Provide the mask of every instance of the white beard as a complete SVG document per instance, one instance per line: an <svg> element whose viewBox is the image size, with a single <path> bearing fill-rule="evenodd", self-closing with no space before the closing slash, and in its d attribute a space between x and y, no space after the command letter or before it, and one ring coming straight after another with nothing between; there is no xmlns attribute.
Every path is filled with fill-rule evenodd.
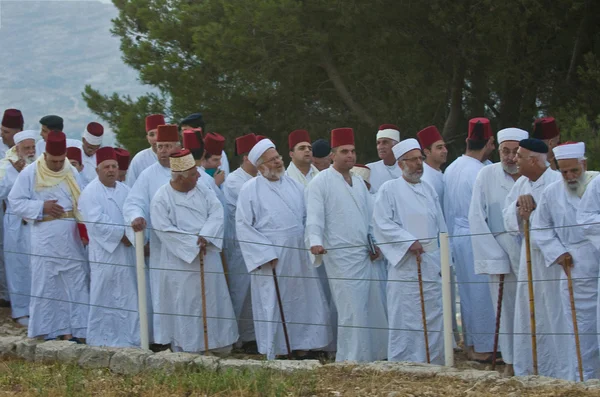
<svg viewBox="0 0 600 397"><path fill-rule="evenodd" d="M285 168L281 168L283 169L280 171L271 171L270 169L262 170L261 168L260 172L262 176L268 179L279 180L285 173Z"/></svg>
<svg viewBox="0 0 600 397"><path fill-rule="evenodd" d="M411 173L405 170L402 170L402 172L404 179L411 183L419 183L421 182L421 178L423 174L423 170Z"/></svg>
<svg viewBox="0 0 600 397"><path fill-rule="evenodd" d="M507 165L504 163L502 163L502 167L505 172L511 175L517 174L519 172L518 167L516 164L511 166Z"/></svg>

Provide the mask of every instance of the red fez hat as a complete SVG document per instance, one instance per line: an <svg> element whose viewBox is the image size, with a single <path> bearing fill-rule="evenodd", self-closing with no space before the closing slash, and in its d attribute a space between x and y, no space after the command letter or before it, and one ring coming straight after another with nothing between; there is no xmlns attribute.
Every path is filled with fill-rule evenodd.
<svg viewBox="0 0 600 397"><path fill-rule="evenodd" d="M221 135L217 133L211 132L212 133L207 133L204 139L205 151L211 155L221 155L225 145L225 138Z"/></svg>
<svg viewBox="0 0 600 397"><path fill-rule="evenodd" d="M67 150L66 141L66 136L63 132L59 131L50 131L47 136L45 149L46 153L56 156L60 156L65 155Z"/></svg>
<svg viewBox="0 0 600 397"><path fill-rule="evenodd" d="M352 128L338 128L331 131L331 147L334 148L344 145L354 145L354 136Z"/></svg>
<svg viewBox="0 0 600 397"><path fill-rule="evenodd" d="M474 118L469 120L468 139L474 141L486 141L493 136L490 123L487 118Z"/></svg>
<svg viewBox="0 0 600 397"><path fill-rule="evenodd" d="M254 146L257 142L257 136L252 133L236 138L235 143L235 154L238 155L246 153L249 153Z"/></svg>
<svg viewBox="0 0 600 397"><path fill-rule="evenodd" d="M202 138L202 128L196 128L194 129L188 129L183 131L183 147L189 150L202 149L203 147L201 140Z"/></svg>
<svg viewBox="0 0 600 397"><path fill-rule="evenodd" d="M424 149L430 147L434 143L443 139L438 129L434 126L428 126L417 133L417 137L419 141L421 148Z"/></svg>
<svg viewBox="0 0 600 397"><path fill-rule="evenodd" d="M293 150L296 145L302 142L306 142L311 143L310 135L309 135L308 131L304 130L295 130L290 133L288 137L288 142L290 151L291 150Z"/></svg>
<svg viewBox="0 0 600 397"><path fill-rule="evenodd" d="M3 115L1 125L7 128L23 129L24 121L23 116L20 110L16 109L6 109Z"/></svg>
<svg viewBox="0 0 600 397"><path fill-rule="evenodd" d="M82 163L82 154L81 150L77 147L68 147L66 152L66 156L69 160L73 160L78 161L81 165Z"/></svg>
<svg viewBox="0 0 600 397"><path fill-rule="evenodd" d="M130 154L127 150L120 148L114 148L115 153L117 158L117 161L119 166L119 170L124 171L128 170L128 168L130 161Z"/></svg>
<svg viewBox="0 0 600 397"><path fill-rule="evenodd" d="M102 136L104 132L104 128L103 127L100 123L94 122L90 122L87 126L87 131L92 135L93 135L97 137L101 137Z"/></svg>
<svg viewBox="0 0 600 397"><path fill-rule="evenodd" d="M146 132L156 129L159 125L163 125L165 124L165 120L163 115L159 114L153 114L146 117L145 122L146 128Z"/></svg>
<svg viewBox="0 0 600 397"><path fill-rule="evenodd" d="M267 136L261 135L256 135L256 142L258 142L264 139L267 139Z"/></svg>
<svg viewBox="0 0 600 397"><path fill-rule="evenodd" d="M114 148L110 147L100 147L96 152L96 161L97 165L99 165L104 161L109 160L113 160L118 161L116 152L115 152Z"/></svg>
<svg viewBox="0 0 600 397"><path fill-rule="evenodd" d="M157 129L156 142L179 142L179 135L178 126L173 124L169 124L167 125L158 125Z"/></svg>
<svg viewBox="0 0 600 397"><path fill-rule="evenodd" d="M544 117L535 120L533 129L532 138L543 140L551 139L559 135L559 130L556 123L555 119L552 117Z"/></svg>

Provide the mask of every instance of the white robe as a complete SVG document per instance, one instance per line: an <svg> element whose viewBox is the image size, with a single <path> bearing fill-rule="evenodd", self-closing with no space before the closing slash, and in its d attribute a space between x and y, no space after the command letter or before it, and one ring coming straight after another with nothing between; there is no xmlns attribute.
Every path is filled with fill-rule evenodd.
<svg viewBox="0 0 600 397"><path fill-rule="evenodd" d="M318 169L313 165L311 164L309 172L305 175L297 168L293 162L290 162L286 171L286 175L290 177L300 183L305 187L306 187L311 180L319 173Z"/></svg>
<svg viewBox="0 0 600 397"><path fill-rule="evenodd" d="M425 348L416 256L409 251L410 246L416 241L420 242L425 252L422 256L421 268L431 364L444 365L443 321L440 252L438 241L438 233L447 231L439 200L433 187L426 183L410 184L402 177L383 184L379 190L373 212L373 231L382 252L390 264L388 272L387 293L388 315L390 327L388 345L388 361L427 362Z"/></svg>
<svg viewBox="0 0 600 397"><path fill-rule="evenodd" d="M372 214L371 196L367 190L362 178L352 175L352 187L347 183L344 178L333 166L317 174L307 188L307 206L306 239L308 247L322 245L329 251L322 257L315 258L315 264L319 265L321 258L325 264L333 299L338 312L338 337L336 361L372 361L384 359L387 355L387 346L388 326L383 299L380 289L379 270L369 257L368 242L369 227Z"/></svg>
<svg viewBox="0 0 600 397"><path fill-rule="evenodd" d="M134 156L129 165L128 170L126 176L126 183L129 187L133 187L136 181L144 170L157 162L158 158L155 152L150 147L139 152Z"/></svg>
<svg viewBox="0 0 600 397"><path fill-rule="evenodd" d="M433 168L426 163L423 163L423 175L420 180L429 183L435 190L439 199L441 205L443 205L444 185L443 175L442 171L437 170Z"/></svg>
<svg viewBox="0 0 600 397"><path fill-rule="evenodd" d="M219 168L225 173L225 177L227 178L230 173L230 167L228 159L228 157L225 151L223 150L222 152L221 165Z"/></svg>
<svg viewBox="0 0 600 397"><path fill-rule="evenodd" d="M539 280L560 280L562 268L553 267L549 268L545 266L543 254L531 238L531 260L533 273L537 339L538 365L539 375L567 379L571 378L571 368L566 363L569 351L569 346L572 336L568 335L551 335L555 333L568 333L568 327L560 296L560 281L535 281ZM524 240L521 246L520 264L519 264L514 326L514 353L513 362L515 375L520 376L531 375L533 371L532 357L528 281L526 258L526 245ZM548 168L540 178L534 182L523 176L517 180L506 199L503 214L505 228L509 233L518 234L523 238L521 221L516 204L519 196L531 194L538 206L543 190L550 184L561 179L561 174ZM529 221L533 224L537 211L533 211Z"/></svg>
<svg viewBox="0 0 600 397"><path fill-rule="evenodd" d="M4 222L4 209L2 205L0 205L0 300L10 300L6 271L5 266L4 259L2 254L4 250L3 246L4 242L3 226ZM9 150L8 146L0 139L0 159L5 159L6 154Z"/></svg>
<svg viewBox="0 0 600 397"><path fill-rule="evenodd" d="M473 188L479 171L484 167L483 163L476 159L466 155L463 155L457 159L444 171L444 213L448 227L458 285L461 308L461 316L466 346L473 346L476 352L492 352L493 346L495 323L495 310L492 304L488 283L490 277L475 273L471 239L469 223L468 217Z"/></svg>
<svg viewBox="0 0 600 397"><path fill-rule="evenodd" d="M87 182L88 184L97 178L97 174L96 169L97 166L96 161L96 156L95 152L92 156L87 156L82 150L82 155L83 169L81 173L83 177Z"/></svg>
<svg viewBox="0 0 600 397"><path fill-rule="evenodd" d="M31 231L31 223L24 223L23 219L14 213L7 198L19 174L15 168L9 163L6 167L6 171L3 178L0 181L0 205L6 202L7 209L3 219L4 241L4 265L6 269L6 276L8 292L10 298L12 314L14 319L29 315L29 310L31 283L31 255L30 237Z"/></svg>
<svg viewBox="0 0 600 397"><path fill-rule="evenodd" d="M88 322L87 344L95 346L126 347L140 347L140 338L135 261L135 250L134 246L126 247L121 241L127 227L122 212L123 205L130 189L124 184L118 181L115 188L109 188L103 185L99 179L94 179L82 192L78 205L86 226L90 240L88 248L90 267L90 308Z"/></svg>
<svg viewBox="0 0 600 397"><path fill-rule="evenodd" d="M500 274L504 275L503 295L499 334L499 347L504 363L513 364L513 347L514 317L517 283L516 275L518 271L520 247L520 238L505 232L502 210L507 196L516 181L504 171L501 163L491 165L485 166L478 174L474 187L469 212L469 220L470 230L473 235L471 239L473 248L474 268L476 274L487 274L490 278L490 291L494 309L497 316L497 310Z"/></svg>
<svg viewBox="0 0 600 397"><path fill-rule="evenodd" d="M10 207L14 213L32 223L31 240L31 274L32 278L28 337L47 335L53 337L70 334L79 338L85 338L89 306L89 281L85 268L87 260L77 227L74 219L60 219L43 222L38 221L42 219L44 200L55 200L67 211L73 210L71 197L65 181L54 187L36 191L34 187L37 168L37 164L33 163L21 171L8 197ZM73 166L64 164L71 168L79 184L79 175Z"/></svg>
<svg viewBox="0 0 600 397"><path fill-rule="evenodd" d="M308 253L304 248L304 230L305 218L304 189L302 185L284 174L280 180L272 182L260 175L244 184L239 194L236 215L236 229L247 268L251 275L251 286L253 311L258 351L271 359L286 353L286 346L271 266L268 262L278 258L276 270L291 349L296 350L320 349L328 345L332 338L329 309L316 269L311 265Z"/></svg>
<svg viewBox="0 0 600 397"><path fill-rule="evenodd" d="M253 177L240 167L229 175L226 179L224 183L223 193L226 201L227 214L225 230L226 230L224 245L224 250L229 272L228 277L231 297L236 317L238 320L238 328L241 342L252 341L256 339L254 329L250 288L250 276L247 270L237 237L235 222L237 203L239 193L243 185Z"/></svg>
<svg viewBox="0 0 600 397"><path fill-rule="evenodd" d="M586 232L580 227L562 227L576 225L576 216L581 200L577 195L568 192L564 182L560 180L549 185L542 194L532 226L531 238L539 248L544 258L544 266L560 271L560 292L565 316L563 322L567 324L569 333L573 333L572 317L567 278L561 266L554 261L561 255L567 252L573 257L573 267L571 271L582 358L584 375L584 380L600 377L600 360L597 334L598 276L600 269L600 253L586 237ZM567 356L563 356L562 366L571 365L572 379L578 379L578 371L574 337L569 337L571 342Z"/></svg>
<svg viewBox="0 0 600 397"><path fill-rule="evenodd" d="M205 351L202 312L202 302L203 296L201 288L200 263L198 237L203 236L208 242L206 255L204 259L206 314L208 329L208 351L229 346L236 342L239 336L234 312L223 271L220 255L222 244L224 220L222 207L214 193L203 184L198 183L194 189L185 193L174 190L170 184L163 185L155 195L151 205L151 219L161 243L159 257L162 270L151 269L150 276L153 293L155 343L167 344L171 343L174 348L189 352Z"/></svg>
<svg viewBox="0 0 600 397"><path fill-rule="evenodd" d="M396 162L391 167L384 164L383 160L379 160L379 161L367 164L365 165L371 169L370 176L370 183L371 187L370 192L373 194L377 193L378 190L386 181L391 180L398 178L402 176L402 171Z"/></svg>

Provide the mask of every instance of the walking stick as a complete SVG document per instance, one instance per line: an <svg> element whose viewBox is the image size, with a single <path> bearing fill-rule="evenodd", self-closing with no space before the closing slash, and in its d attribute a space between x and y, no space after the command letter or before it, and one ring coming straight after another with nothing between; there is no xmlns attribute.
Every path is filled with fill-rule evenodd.
<svg viewBox="0 0 600 397"><path fill-rule="evenodd" d="M430 353L429 349L428 336L427 325L425 304L424 297L423 284L421 268L421 256L417 255L416 259L417 265L418 277L420 297L422 317L423 326L424 330L424 336L426 353L426 357L427 363L430 363Z"/></svg>
<svg viewBox="0 0 600 397"><path fill-rule="evenodd" d="M204 342L205 352L208 352L209 348L208 339L207 312L206 303L205 280L204 263L204 252L201 248L200 253L200 271L201 283L202 305L202 315L204 335Z"/></svg>
<svg viewBox="0 0 600 397"><path fill-rule="evenodd" d="M531 249L530 238L529 221L524 219L524 229L526 253L529 297L530 317L532 348L533 367L534 375L538 375L537 348L536 329L534 296L533 279L531 257Z"/></svg>
<svg viewBox="0 0 600 397"><path fill-rule="evenodd" d="M501 313L503 296L504 282L505 274L500 275L499 287L497 308L496 323L495 333L494 340L494 345L492 359L492 370L495 370L496 364L496 359L498 348L499 337L499 333L501 317Z"/></svg>
<svg viewBox="0 0 600 397"><path fill-rule="evenodd" d="M583 374L583 368L582 361L578 328L578 324L576 316L576 310L574 298L574 293L570 267L573 264L570 256L565 259L566 265L566 272L568 280L568 288L569 292L571 309L574 332L576 346L576 350L578 362L578 367L580 380L582 383L584 379Z"/></svg>
<svg viewBox="0 0 600 397"><path fill-rule="evenodd" d="M276 271L274 267L272 267L272 272L276 293L283 328L286 346L289 359L292 359L290 344L289 339L286 322L281 298L279 286L277 278Z"/></svg>

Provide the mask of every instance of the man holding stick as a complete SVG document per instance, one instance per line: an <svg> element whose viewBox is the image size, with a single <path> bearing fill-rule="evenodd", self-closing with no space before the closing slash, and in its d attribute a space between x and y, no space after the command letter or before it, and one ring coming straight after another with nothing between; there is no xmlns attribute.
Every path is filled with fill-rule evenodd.
<svg viewBox="0 0 600 397"><path fill-rule="evenodd" d="M153 269L150 273L151 288L154 294L153 307L155 313L161 313L159 322L155 324L155 339L158 344L171 344L172 351L198 352L210 350L227 353L238 338L238 330L234 312L222 267L220 253L223 243L224 221L223 209L214 192L202 183L198 183L199 173L192 155L185 149L170 155L171 182L159 188L151 202L150 213L155 232L160 242L159 263L163 269ZM203 321L208 325L208 347L204 343ZM201 276L205 279L205 289L201 287ZM204 269L201 269L202 256L204 256Z"/></svg>
<svg viewBox="0 0 600 397"><path fill-rule="evenodd" d="M437 237L439 233L447 231L438 196L434 188L430 185L421 181L423 173L423 158L419 143L411 138L400 142L392 148L403 177L385 182L379 189L373 212L373 230L382 252L390 264L388 273L387 292L388 312L390 328L388 346L388 361L426 362L426 341L421 310L424 304L426 316L427 329L432 331L428 335L431 363L443 365L444 361L444 347L442 329L442 298L440 268L440 253ZM417 261L422 261L421 272L424 283L418 280ZM423 294L420 301L419 284L422 284Z"/></svg>
<svg viewBox="0 0 600 397"><path fill-rule="evenodd" d="M590 182L599 174L594 171L586 171L585 146L583 142L562 144L552 149L564 181L557 181L549 185L542 194L532 225L531 238L543 253L545 266L561 273L560 292L565 317L561 320L568 325L568 331L571 336L574 332L567 275L572 273L578 330L581 334L580 341L584 380L600 377L600 360L597 337L597 323L598 278L600 254L588 238L584 229L580 227L575 227L577 210L580 206L581 198ZM577 370L575 344L571 343L568 356L562 358L570 364L573 380Z"/></svg>
<svg viewBox="0 0 600 397"><path fill-rule="evenodd" d="M520 242L517 236L505 233L502 211L506 197L520 175L516 162L516 154L519 147L519 141L528 137L527 131L516 128L506 128L497 133L501 162L484 167L478 174L473 189L473 194L469 211L469 222L472 238L475 274L487 274L490 278L490 290L494 308L498 307L500 284L503 289L503 295L500 314L496 311L496 319L500 321L499 335L498 340L503 361L507 364L504 371L508 375L513 375L513 334L514 312L517 283L516 275L518 271L519 262Z"/></svg>
<svg viewBox="0 0 600 397"><path fill-rule="evenodd" d="M245 183L239 193L236 212L236 230L240 246L247 268L251 275L251 287L255 332L259 352L271 359L286 352L286 339L289 339L290 349L296 351L301 358L309 350L321 349L328 345L332 338L329 309L317 271L310 263L308 252L304 248L304 229L305 221L304 186L285 174L282 158L269 138L257 142L248 155L249 161L258 168L260 175ZM287 324L287 330L282 326L281 311L291 324ZM280 294L278 298L274 276L279 281ZM280 308L278 301L284 306Z"/></svg>
<svg viewBox="0 0 600 397"><path fill-rule="evenodd" d="M568 347L573 337L565 334L568 332L559 292L560 290L559 281L545 281L560 279L560 269L545 266L544 257L538 246L531 242L531 258L535 304L535 318L537 329L537 356L539 360L539 375L565 379L572 379L570 367L563 362L569 351ZM521 175L507 196L503 213L504 225L507 232L526 238L521 233L524 229L525 221L530 222L532 213L536 214L536 209L545 188L554 182L560 180L560 174L548 167L547 158L548 147L543 141L536 139L526 139L520 141L517 153L517 165ZM515 308L514 341L514 371L517 376L531 375L534 371L532 345L527 267L527 242L523 240L520 258ZM561 332L564 335L554 335Z"/></svg>

